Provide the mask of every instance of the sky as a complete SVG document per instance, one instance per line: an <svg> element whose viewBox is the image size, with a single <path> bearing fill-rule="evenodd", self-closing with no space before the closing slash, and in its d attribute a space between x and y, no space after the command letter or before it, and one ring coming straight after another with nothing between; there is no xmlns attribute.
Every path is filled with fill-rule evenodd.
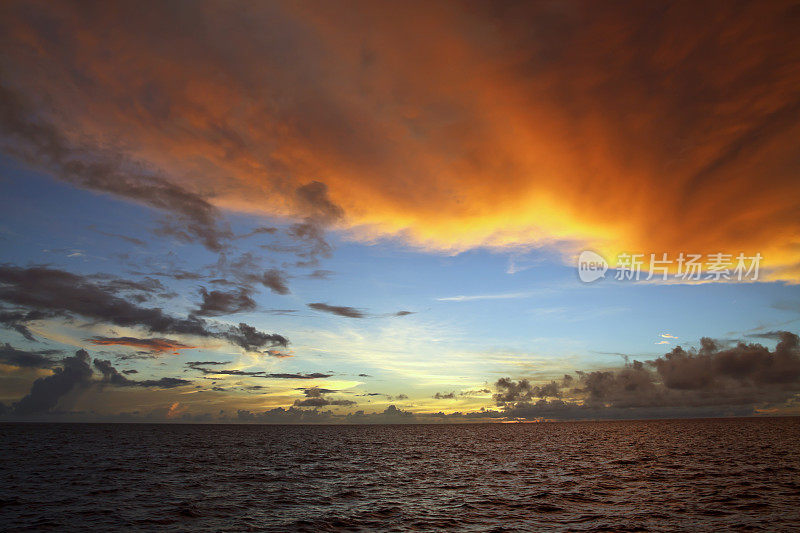
<svg viewBox="0 0 800 533"><path fill-rule="evenodd" d="M789 2L494 2L291 2L130 2L9 2L0 9L0 418L17 420L312 423L481 422L797 414L800 409L800 98L800 11Z"/></svg>

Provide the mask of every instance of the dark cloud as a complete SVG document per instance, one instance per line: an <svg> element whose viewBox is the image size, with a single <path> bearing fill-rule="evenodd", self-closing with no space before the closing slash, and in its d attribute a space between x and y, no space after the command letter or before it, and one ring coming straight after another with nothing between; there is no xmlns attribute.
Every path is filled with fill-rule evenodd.
<svg viewBox="0 0 800 533"><path fill-rule="evenodd" d="M128 301L116 294L125 288L130 289L137 284L121 280L104 280L100 282L61 270L41 266L24 268L3 264L0 268L0 301L32 311L69 318L75 315L101 322L128 327L140 327L154 333L192 335L225 339L248 350L288 346L289 340L279 334L266 334L244 323L234 327L212 324L194 315L182 318L166 314L159 308L147 308ZM212 299L208 304L206 311L219 310L221 304L214 307L222 300ZM152 286L152 280L144 282L144 286ZM236 296L233 304L237 304Z"/></svg>
<svg viewBox="0 0 800 533"><path fill-rule="evenodd" d="M319 223L329 224L338 221L343 217L344 213L341 207L337 205L329 198L327 186L323 183L318 181L314 181L296 188L296 198L300 208L300 211L308 214L308 218Z"/></svg>
<svg viewBox="0 0 800 533"><path fill-rule="evenodd" d="M397 408L395 405L389 405L383 412L377 413L366 413L362 410L356 411L345 416L345 420L349 423L363 424L382 423L413 423L417 421L414 413Z"/></svg>
<svg viewBox="0 0 800 533"><path fill-rule="evenodd" d="M308 388L301 388L297 390L302 390L305 396L311 398L317 398L321 397L325 394L329 394L339 392L338 390L333 389L329 389L317 387L312 387Z"/></svg>
<svg viewBox="0 0 800 533"><path fill-rule="evenodd" d="M438 392L432 397L435 399L454 399L457 397L456 396L455 392L444 393L440 393Z"/></svg>
<svg viewBox="0 0 800 533"><path fill-rule="evenodd" d="M403 317L414 313L410 311L402 311L386 314L369 314L363 310L351 307L330 305L326 303L317 302L307 304L308 307L318 311L324 312L350 318L362 318L397 317Z"/></svg>
<svg viewBox="0 0 800 533"><path fill-rule="evenodd" d="M276 294L285 295L290 293L286 280L286 274L279 270L275 269L271 269L264 272L259 281L266 287Z"/></svg>
<svg viewBox="0 0 800 533"><path fill-rule="evenodd" d="M166 287L158 280L150 277L146 277L140 280L123 279L107 275L94 275L91 279L99 288L115 294L134 294L141 297L142 301L150 297L154 293L164 292L167 291Z"/></svg>
<svg viewBox="0 0 800 533"><path fill-rule="evenodd" d="M324 303L310 303L306 305L315 310L351 318L365 318L366 316L363 311L357 309L352 307L340 306L335 306Z"/></svg>
<svg viewBox="0 0 800 533"><path fill-rule="evenodd" d="M185 241L201 243L212 251L221 251L225 246L224 242L232 237L231 231L220 224L217 210L203 197L168 180L155 169L126 157L120 151L103 149L98 145L82 145L68 138L41 113L37 112L22 95L7 85L0 84L0 144L5 152L35 167L48 171L55 177L80 187L142 203L169 214L170 222L159 229L160 233L176 236Z"/></svg>
<svg viewBox="0 0 800 533"><path fill-rule="evenodd" d="M316 409L301 409L294 407L286 409L279 407L270 410L258 413L254 413L248 410L237 410L237 421L244 422L271 423L279 424L296 423L328 423L334 420L332 411L320 411Z"/></svg>
<svg viewBox="0 0 800 533"><path fill-rule="evenodd" d="M330 257L332 250L331 245L326 241L324 228L318 223L308 218L305 222L292 224L287 231L287 235L303 244L304 248L291 248L299 257L307 259L306 260L295 265L297 266L317 266L319 257Z"/></svg>
<svg viewBox="0 0 800 533"><path fill-rule="evenodd" d="M785 332L776 330L758 333L753 333L746 335L749 338L753 338L771 340L780 341L783 337Z"/></svg>
<svg viewBox="0 0 800 533"><path fill-rule="evenodd" d="M127 301L116 295L114 290L91 282L87 278L61 270L44 267L34 267L26 268L4 265L0 267L0 299L6 303L51 313L59 313L65 316L75 314L80 316L121 326L140 326L159 333L174 333L207 336L211 335L202 321L195 318L181 319L166 314L159 308L144 308Z"/></svg>
<svg viewBox="0 0 800 533"><path fill-rule="evenodd" d="M228 375L258 377L272 379L322 379L331 377L333 374L313 373L308 374L290 373L268 373L265 371L246 371L234 369L223 369L205 368L208 366L216 366L230 364L230 362L220 362L212 361L208 362L196 361L186 363L189 368L200 372L205 375Z"/></svg>
<svg viewBox="0 0 800 533"><path fill-rule="evenodd" d="M306 397L305 399L294 401L294 407L311 407L316 408L326 406L347 406L356 405L355 401L344 399L335 399L326 397L326 395L338 392L338 390L315 387L301 389Z"/></svg>
<svg viewBox="0 0 800 533"><path fill-rule="evenodd" d="M797 334L785 332L775 332L770 338L778 337L779 341L773 352L761 345L741 343L732 348L720 349L712 339L703 339L699 350L686 351L678 346L665 356L652 362L665 385L670 388L689 390L725 388L731 382L743 387L752 386L768 389L772 387L788 387L800 390L800 375L800 354Z"/></svg>
<svg viewBox="0 0 800 533"><path fill-rule="evenodd" d="M259 331L255 328L245 323L241 323L237 326L232 326L221 335L225 338L248 351L254 351L266 347L287 347L289 343L288 339L278 334L267 334Z"/></svg>
<svg viewBox="0 0 800 533"><path fill-rule="evenodd" d="M199 316L218 316L239 313L237 312L251 311L256 308L256 303L250 296L247 291L243 289L228 292L215 290L209 291L202 287L201 291L202 301L199 308L192 313Z"/></svg>
<svg viewBox="0 0 800 533"><path fill-rule="evenodd" d="M14 348L10 344L6 343L0 347L0 364L4 364L14 366L25 368L49 368L55 363L49 356L51 352L31 352Z"/></svg>
<svg viewBox="0 0 800 533"><path fill-rule="evenodd" d="M122 387L144 387L167 388L173 388L185 385L191 384L191 381L172 377L163 377L158 379L137 381L128 378L114 368L110 361L107 360L95 359L93 363L95 367L100 371L103 377L101 383Z"/></svg>
<svg viewBox="0 0 800 533"><path fill-rule="evenodd" d="M249 252L245 252L231 259L228 254L220 254L217 262L210 271L218 278L211 280L212 283L240 287L242 291L252 292L259 285L267 288L276 294L285 295L291 293L288 285L286 272L275 268L263 270L261 258Z"/></svg>
<svg viewBox="0 0 800 533"><path fill-rule="evenodd" d="M315 398L308 398L301 400L295 400L293 405L296 407L314 407L314 408L326 406L349 406L356 405L355 401L344 399L332 399L321 397L317 397Z"/></svg>
<svg viewBox="0 0 800 533"><path fill-rule="evenodd" d="M486 389L480 389L476 390L471 390L463 391L459 393L459 396L472 396L484 394L490 394L492 390Z"/></svg>
<svg viewBox="0 0 800 533"><path fill-rule="evenodd" d="M24 312L14 311L6 311L0 310L0 324L8 328L13 329L19 333L27 340L32 341L36 340L29 328L24 324L27 322L44 319L53 315L37 310Z"/></svg>
<svg viewBox="0 0 800 533"><path fill-rule="evenodd" d="M13 406L14 413L18 415L33 415L47 412L53 409L62 397L78 386L89 386L93 374L88 353L84 350L78 350L74 356L65 358L61 362L61 366L54 369L54 374L49 376L36 379L33 384L29 393Z"/></svg>
<svg viewBox="0 0 800 533"><path fill-rule="evenodd" d="M301 267L312 267L317 265L320 257L331 257L332 247L325 238L325 228L343 219L344 211L329 198L327 186L323 182L314 181L298 187L295 191L295 200L297 211L306 214L303 221L290 225L286 232L288 236L299 243L300 247L291 248L297 256L303 259L294 265Z"/></svg>
<svg viewBox="0 0 800 533"><path fill-rule="evenodd" d="M640 417L708 415L723 413L749 414L758 405L779 405L800 393L800 344L796 335L789 332L778 332L779 342L773 351L759 344L741 342L731 347L721 347L713 339L703 338L699 348L687 350L679 346L663 356L648 362L632 361L620 369L606 371L576 372L576 377L567 374L560 380L535 386L525 379L515 380L503 377L494 384L498 392L492 398L507 416L549 417L557 415L570 418L634 416L632 412L638 412Z"/></svg>

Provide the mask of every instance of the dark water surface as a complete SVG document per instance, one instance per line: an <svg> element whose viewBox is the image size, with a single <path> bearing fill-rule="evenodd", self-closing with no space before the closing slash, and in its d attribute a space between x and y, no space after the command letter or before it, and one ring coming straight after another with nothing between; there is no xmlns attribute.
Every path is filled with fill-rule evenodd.
<svg viewBox="0 0 800 533"><path fill-rule="evenodd" d="M431 531L435 530L478 531L800 530L800 418L663 421L583 422L507 425L262 426L231 425L11 424L0 425L0 526L5 530L90 530L321 531L348 530Z"/></svg>

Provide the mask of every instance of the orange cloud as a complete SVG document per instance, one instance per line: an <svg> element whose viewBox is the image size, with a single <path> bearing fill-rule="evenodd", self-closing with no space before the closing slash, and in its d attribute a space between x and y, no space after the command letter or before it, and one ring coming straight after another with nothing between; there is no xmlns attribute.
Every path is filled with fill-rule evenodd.
<svg viewBox="0 0 800 533"><path fill-rule="evenodd" d="M355 3L344 9L338 4L309 2L270 4L193 3L191 11L177 4L88 4L7 2L2 6L2 84L35 100L38 109L75 143L122 152L191 189L208 194L219 207L278 216L304 217L294 191L313 180L326 183L331 199L345 210L340 226L362 240L393 237L429 250L460 251L475 247L550 245L569 252L586 245L612 258L621 251L651 253L762 253L767 272L775 279L800 280L800 212L797 176L800 40L791 2L705 4L559 2L530 5L439 3Z"/></svg>
<svg viewBox="0 0 800 533"><path fill-rule="evenodd" d="M166 352L172 352L177 354L180 350L197 348L195 346L191 346L166 338L146 338L124 337L102 337L99 336L88 339L92 344L104 346L115 345L126 346L159 353Z"/></svg>

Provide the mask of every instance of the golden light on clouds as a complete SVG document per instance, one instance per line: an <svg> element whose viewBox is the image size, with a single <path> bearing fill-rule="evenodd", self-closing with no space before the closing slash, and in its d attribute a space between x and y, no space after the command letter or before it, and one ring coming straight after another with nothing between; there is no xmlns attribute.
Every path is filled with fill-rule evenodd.
<svg viewBox="0 0 800 533"><path fill-rule="evenodd" d="M800 41L796 8L780 1L742 7L720 2L701 5L648 3L595 5L587 11L577 3L510 5L405 2L390 4L275 3L243 6L224 3L193 4L191 13L174 4L98 5L74 13L70 4L4 4L0 25L4 52L0 68L4 88L29 97L34 109L75 145L125 154L147 168L208 197L219 207L268 215L306 217L294 192L314 180L326 184L331 200L345 211L339 226L358 239L396 238L427 250L460 251L475 247L552 246L567 254L587 245L611 257L624 250L648 253L762 253L767 274L776 279L800 280L800 216L797 174L800 131Z"/></svg>

